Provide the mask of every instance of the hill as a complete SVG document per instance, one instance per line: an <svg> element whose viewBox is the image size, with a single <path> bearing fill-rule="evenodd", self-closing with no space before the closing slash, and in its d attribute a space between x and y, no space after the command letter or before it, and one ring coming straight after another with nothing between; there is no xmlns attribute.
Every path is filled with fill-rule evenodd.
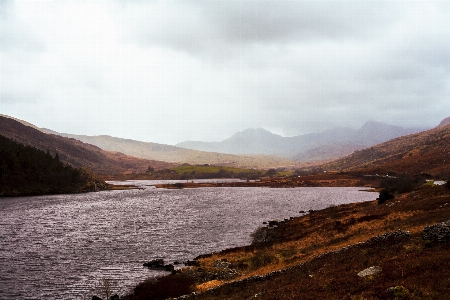
<svg viewBox="0 0 450 300"><path fill-rule="evenodd" d="M274 226L263 226L254 232L252 245L229 249L216 253L199 256L191 268L156 280L148 280L137 286L132 294L125 298L130 300L151 299L163 299L196 292L180 299L366 299L449 299L450 293L450 236L443 226L440 241L429 235L423 240L424 228L442 222L448 221L450 213L450 192L443 186L420 185L413 193L404 193L383 204L373 201L334 206L281 222L274 222ZM378 273L365 276L359 272L375 266Z"/></svg>
<svg viewBox="0 0 450 300"><path fill-rule="evenodd" d="M448 117L443 120L441 122L438 126L439 127L443 126L450 125L450 117Z"/></svg>
<svg viewBox="0 0 450 300"><path fill-rule="evenodd" d="M102 190L107 188L108 186L105 182L97 178L85 169L78 169L71 166L60 161L58 153L53 158L50 153L28 146L23 145L1 135L0 136L0 196L39 195L46 194L75 193Z"/></svg>
<svg viewBox="0 0 450 300"><path fill-rule="evenodd" d="M446 178L450 172L450 125L442 125L430 130L397 138L375 146L355 152L348 156L329 163L322 166L323 170L332 170L344 172L353 172L369 174L384 174L388 173L393 174L418 174L425 173L435 176L440 176Z"/></svg>
<svg viewBox="0 0 450 300"><path fill-rule="evenodd" d="M390 125L378 122L370 121L365 123L360 129L342 128L336 128L320 133L315 133L302 135L291 137L284 137L270 132L261 128L255 129L251 128L235 134L229 138L219 142L212 142L188 141L177 144L177 146L190 149L242 155L249 154L255 154L276 155L291 159L298 161L320 161L333 159L347 155L356 150L362 149L391 139L397 137L413 133L419 131L418 129L407 129L397 126Z"/></svg>
<svg viewBox="0 0 450 300"><path fill-rule="evenodd" d="M174 164L153 160L149 160L133 157L117 152L105 151L93 145L87 144L77 140L63 137L56 135L43 133L35 128L25 125L20 122L13 119L0 116L0 134L22 144L31 146L49 153L53 156L57 154L62 162L68 163L76 168L83 167L87 168L97 174L117 174L140 173L145 172L150 165L155 169L162 169L174 166Z"/></svg>
<svg viewBox="0 0 450 300"><path fill-rule="evenodd" d="M244 156L194 150L186 149L174 146L148 142L144 142L114 137L105 135L97 136L75 135L72 134L58 133L59 135L71 138L94 145L102 149L110 151L117 151L129 155L145 159L151 159L179 164L181 163L196 164L208 164L246 168L268 168L286 166L293 166L297 163L289 159L266 155L248 155Z"/></svg>

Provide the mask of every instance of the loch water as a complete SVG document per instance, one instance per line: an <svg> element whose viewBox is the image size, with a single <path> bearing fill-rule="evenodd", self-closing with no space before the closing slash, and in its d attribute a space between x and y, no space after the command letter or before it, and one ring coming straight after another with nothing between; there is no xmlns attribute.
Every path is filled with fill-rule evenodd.
<svg viewBox="0 0 450 300"><path fill-rule="evenodd" d="M134 181L130 183L140 186L140 190L108 191L83 194L9 198L0 198L0 299L91 299L99 282L107 278L112 284L112 292L123 295L139 282L162 273L141 266L144 262L161 257L168 263L191 260L198 255L249 244L251 240L250 234L265 221L300 216L299 211L316 210L339 204L375 200L378 194L363 191L359 188L210 188L168 190L154 188L155 181Z"/></svg>

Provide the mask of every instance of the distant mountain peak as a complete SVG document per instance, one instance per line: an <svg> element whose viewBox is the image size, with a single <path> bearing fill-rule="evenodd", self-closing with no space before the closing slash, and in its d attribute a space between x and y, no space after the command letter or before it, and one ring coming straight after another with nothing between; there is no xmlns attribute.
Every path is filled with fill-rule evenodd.
<svg viewBox="0 0 450 300"><path fill-rule="evenodd" d="M263 128L248 128L235 134L234 136L253 137L276 136L280 136L278 135L273 133Z"/></svg>
<svg viewBox="0 0 450 300"><path fill-rule="evenodd" d="M386 123L381 122L372 120L368 120L361 128L361 129L374 128L386 128L388 127L393 128L400 128L400 126L391 125Z"/></svg>

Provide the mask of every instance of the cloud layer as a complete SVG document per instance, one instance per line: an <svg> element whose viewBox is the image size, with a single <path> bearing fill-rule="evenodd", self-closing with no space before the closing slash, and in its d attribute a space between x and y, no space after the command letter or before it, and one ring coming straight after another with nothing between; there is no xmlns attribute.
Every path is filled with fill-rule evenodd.
<svg viewBox="0 0 450 300"><path fill-rule="evenodd" d="M284 136L320 131L337 126L360 126L369 119L404 126L432 127L450 114L450 3L439 1L193 1L95 1L89 2L67 1L2 1L0 5L0 112L24 119L39 126L63 132L94 135L102 134L170 144L187 140L220 141L240 130L250 127L262 127Z"/></svg>

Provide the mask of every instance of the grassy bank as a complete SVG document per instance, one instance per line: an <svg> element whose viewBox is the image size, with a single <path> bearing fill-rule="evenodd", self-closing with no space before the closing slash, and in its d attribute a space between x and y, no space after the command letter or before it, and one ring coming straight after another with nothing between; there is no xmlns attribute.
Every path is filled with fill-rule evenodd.
<svg viewBox="0 0 450 300"><path fill-rule="evenodd" d="M170 275L168 279L161 280L166 286L183 282L189 287L183 293L196 291L198 295L189 297L195 299L411 299L450 299L450 252L448 243L438 243L422 240L421 235L424 227L450 219L450 191L444 186L419 185L415 190L396 195L394 199L388 200L381 204L376 201L343 205L331 207L280 223L273 227L262 227L254 234L254 243L248 246L230 249L197 259L198 266L183 270L181 274ZM159 281L143 283L128 299L162 299L178 295L158 295L148 292L157 289ZM367 241L376 236L399 230L410 232L410 238L395 240L389 240L366 244L357 244ZM371 266L380 266L382 271L378 274L361 278L356 273ZM351 247L337 251L349 245L360 245Z"/></svg>

